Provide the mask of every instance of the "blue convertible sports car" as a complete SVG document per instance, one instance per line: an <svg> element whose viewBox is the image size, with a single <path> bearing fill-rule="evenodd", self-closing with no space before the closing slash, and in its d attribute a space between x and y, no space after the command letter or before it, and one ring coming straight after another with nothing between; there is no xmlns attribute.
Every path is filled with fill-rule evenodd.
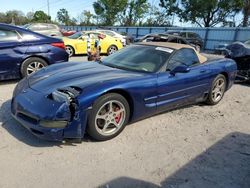
<svg viewBox="0 0 250 188"><path fill-rule="evenodd" d="M56 63L64 62L68 61L68 54L66 53L64 44L62 40L46 36L21 28L5 24L0 24L0 80L11 79L15 79L26 76L48 65Z"/></svg>
<svg viewBox="0 0 250 188"><path fill-rule="evenodd" d="M97 140L108 140L118 135L124 128L127 123L148 117L161 112L185 105L193 103L205 102L211 105L215 105L223 98L224 92L232 86L236 75L236 65L234 61L229 59L208 60L196 52L192 47L185 45L169 43L140 43L126 48L112 55L105 58L100 62L96 62L64 64L57 64L44 68L39 71L20 81L14 90L11 110L14 117L29 130L37 136L48 140L79 139L83 138L86 132Z"/></svg>

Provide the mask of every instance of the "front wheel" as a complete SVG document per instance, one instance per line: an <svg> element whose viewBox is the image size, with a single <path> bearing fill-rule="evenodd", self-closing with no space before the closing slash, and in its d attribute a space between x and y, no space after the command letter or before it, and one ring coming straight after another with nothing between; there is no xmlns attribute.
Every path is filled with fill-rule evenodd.
<svg viewBox="0 0 250 188"><path fill-rule="evenodd" d="M219 103L222 99L224 95L226 88L227 82L225 76L221 74L219 74L214 80L212 84L212 86L207 99L206 102L207 104L211 105L215 105Z"/></svg>
<svg viewBox="0 0 250 188"><path fill-rule="evenodd" d="M129 120L130 112L129 104L128 103L126 99L122 96L118 94L114 93L110 93L100 97L94 104L88 120L88 126L87 130L90 136L97 140L102 141L108 140L113 138L120 134L125 127Z"/></svg>

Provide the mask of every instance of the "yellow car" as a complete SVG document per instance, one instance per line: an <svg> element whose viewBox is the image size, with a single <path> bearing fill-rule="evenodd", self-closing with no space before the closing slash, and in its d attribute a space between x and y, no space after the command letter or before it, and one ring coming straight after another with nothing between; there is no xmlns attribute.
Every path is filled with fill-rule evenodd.
<svg viewBox="0 0 250 188"><path fill-rule="evenodd" d="M109 55L124 47L123 46L122 41L118 39L102 33L97 31L87 31L83 32L78 32L72 35L67 37L63 37L63 40L66 47L66 51L68 52L69 56L72 56L76 54L87 54L87 41L88 35L90 36L91 46L92 51L94 49L95 41L98 40L98 36L102 36L102 39L100 39L101 53Z"/></svg>

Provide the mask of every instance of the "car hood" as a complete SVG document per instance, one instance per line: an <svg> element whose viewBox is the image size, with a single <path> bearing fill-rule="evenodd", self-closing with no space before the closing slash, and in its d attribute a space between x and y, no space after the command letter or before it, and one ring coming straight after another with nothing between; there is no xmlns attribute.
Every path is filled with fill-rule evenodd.
<svg viewBox="0 0 250 188"><path fill-rule="evenodd" d="M29 86L33 89L40 92L46 93L50 93L58 89L71 86L78 87L82 89L88 86L95 85L102 83L106 81L122 79L126 78L129 79L136 77L141 76L145 73L127 71L109 67L95 62L75 63L63 63L52 65L37 72L32 75L28 78Z"/></svg>

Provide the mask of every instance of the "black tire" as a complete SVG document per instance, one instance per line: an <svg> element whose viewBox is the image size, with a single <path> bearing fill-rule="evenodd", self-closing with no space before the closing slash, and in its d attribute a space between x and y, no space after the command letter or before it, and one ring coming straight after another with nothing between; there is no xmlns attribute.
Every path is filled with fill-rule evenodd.
<svg viewBox="0 0 250 188"><path fill-rule="evenodd" d="M105 141L113 138L120 134L125 127L129 120L130 114L130 108L128 103L126 99L121 95L114 93L109 93L100 97L94 102L93 107L89 115L88 122L87 131L90 136L96 140L101 141ZM120 126L113 134L107 135L101 133L100 134L101 130L98 126L97 119L98 114L102 108L105 108L105 105L109 105L109 102L112 101L115 105L115 101L117 101L122 104L124 108L124 112L122 122ZM110 114L111 113L110 111L106 113L102 116L106 116L106 114ZM109 125L112 125L111 121ZM105 124L107 123L105 119ZM113 118L113 115L109 115L112 116ZM104 124L103 128L105 126Z"/></svg>
<svg viewBox="0 0 250 188"><path fill-rule="evenodd" d="M65 49L69 56L69 57L73 57L71 56L75 55L75 51L73 47L68 45L66 45Z"/></svg>
<svg viewBox="0 0 250 188"><path fill-rule="evenodd" d="M224 75L220 74L213 80L213 81L210 91L208 95L208 97L206 101L207 104L210 105L215 105L219 103L222 99L226 90L227 82L227 81ZM221 90L220 93L221 91L220 99L219 97L216 101L214 95L214 91L216 86L216 82L217 84L220 79L222 82L222 79L224 83L222 87L221 86Z"/></svg>
<svg viewBox="0 0 250 188"><path fill-rule="evenodd" d="M40 58L36 57L31 57L27 59L22 63L21 69L21 73L22 77L24 77L29 75L39 70L44 67L48 66L47 62L44 60ZM33 70L35 71L31 73L31 71L29 71L29 66L31 66L35 63L36 63L40 66L36 69Z"/></svg>
<svg viewBox="0 0 250 188"><path fill-rule="evenodd" d="M108 48L107 53L107 55L110 55L116 52L117 50L118 52L118 50L117 46L113 45L112 45Z"/></svg>

